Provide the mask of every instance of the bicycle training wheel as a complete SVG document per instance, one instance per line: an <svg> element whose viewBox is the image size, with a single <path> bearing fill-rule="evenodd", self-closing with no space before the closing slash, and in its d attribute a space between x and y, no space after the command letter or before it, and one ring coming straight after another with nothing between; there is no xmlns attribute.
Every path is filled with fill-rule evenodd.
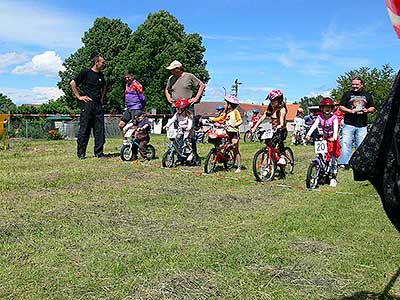
<svg viewBox="0 0 400 300"><path fill-rule="evenodd" d="M310 165L307 172L306 183L306 187L309 189L315 189L318 187L318 183L320 174L320 168L318 163L314 161L310 164Z"/></svg>
<svg viewBox="0 0 400 300"><path fill-rule="evenodd" d="M253 160L253 173L257 181L262 182L271 181L274 177L276 166L275 160L273 158L269 157L268 148L264 149L261 149L255 153Z"/></svg>
<svg viewBox="0 0 400 300"><path fill-rule="evenodd" d="M162 166L166 168L172 168L174 166L175 158L175 151L171 149L168 149L164 154L162 160Z"/></svg>
<svg viewBox="0 0 400 300"><path fill-rule="evenodd" d="M207 175L208 174L215 172L216 162L216 154L217 150L214 148L212 149L211 149L206 158L204 166L204 171Z"/></svg>

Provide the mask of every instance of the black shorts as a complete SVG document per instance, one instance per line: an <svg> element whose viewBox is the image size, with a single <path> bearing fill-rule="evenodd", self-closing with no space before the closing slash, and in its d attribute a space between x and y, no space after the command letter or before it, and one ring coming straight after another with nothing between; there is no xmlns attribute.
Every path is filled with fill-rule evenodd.
<svg viewBox="0 0 400 300"><path fill-rule="evenodd" d="M135 114L137 111L141 111L142 110L137 110L133 109L135 110L125 110L121 118L121 121L125 122L123 123L128 123L131 119L132 121Z"/></svg>

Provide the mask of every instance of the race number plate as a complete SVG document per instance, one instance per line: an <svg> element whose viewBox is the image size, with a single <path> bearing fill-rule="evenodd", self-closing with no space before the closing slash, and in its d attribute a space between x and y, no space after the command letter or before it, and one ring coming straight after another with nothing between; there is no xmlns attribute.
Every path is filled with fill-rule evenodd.
<svg viewBox="0 0 400 300"><path fill-rule="evenodd" d="M261 140L270 139L272 138L274 133L273 129L267 129L263 134L261 137Z"/></svg>
<svg viewBox="0 0 400 300"><path fill-rule="evenodd" d="M315 141L314 145L315 149L315 153L319 153L323 154L328 152L328 150L327 141L323 140L325 141Z"/></svg>

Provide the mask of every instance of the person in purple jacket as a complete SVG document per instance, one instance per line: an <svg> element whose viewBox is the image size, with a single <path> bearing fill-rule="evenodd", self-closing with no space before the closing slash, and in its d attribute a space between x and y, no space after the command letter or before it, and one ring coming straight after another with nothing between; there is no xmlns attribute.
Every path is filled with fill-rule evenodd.
<svg viewBox="0 0 400 300"><path fill-rule="evenodd" d="M134 119L136 112L144 112L146 103L145 97L143 93L143 87L139 81L135 79L135 77L131 71L127 70L125 73L126 86L125 91L125 102L127 109L123 114L119 123L119 127L121 131L123 138L123 143L129 143L127 139L124 136L123 129L128 122Z"/></svg>

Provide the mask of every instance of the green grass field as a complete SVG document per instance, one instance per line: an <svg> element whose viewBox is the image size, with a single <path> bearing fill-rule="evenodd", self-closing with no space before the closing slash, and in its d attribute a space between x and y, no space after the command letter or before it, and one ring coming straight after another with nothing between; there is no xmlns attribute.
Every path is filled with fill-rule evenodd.
<svg viewBox="0 0 400 300"><path fill-rule="evenodd" d="M305 178L308 165L314 155L312 147L293 146L296 162L294 174L284 179L262 184L255 182L251 168L252 157L261 144L240 144L245 168L241 174L222 171L209 175L203 174L203 167L179 167L172 169L161 169L161 157L168 140L163 136L152 136L152 144L156 146L158 159L148 162L122 162L118 156L105 159L92 158L93 140L89 143L88 159L81 161L76 158L76 141L23 141L12 143L9 150L0 152L0 299L400 299L400 282L395 282L389 294L382 292L399 267L400 255L399 235L384 214L380 200L372 186L366 182L353 182L351 170L339 173L337 189L322 185L317 191L306 191ZM108 139L106 145L106 153L117 153L120 139ZM212 145L204 144L198 148L203 159Z"/></svg>

